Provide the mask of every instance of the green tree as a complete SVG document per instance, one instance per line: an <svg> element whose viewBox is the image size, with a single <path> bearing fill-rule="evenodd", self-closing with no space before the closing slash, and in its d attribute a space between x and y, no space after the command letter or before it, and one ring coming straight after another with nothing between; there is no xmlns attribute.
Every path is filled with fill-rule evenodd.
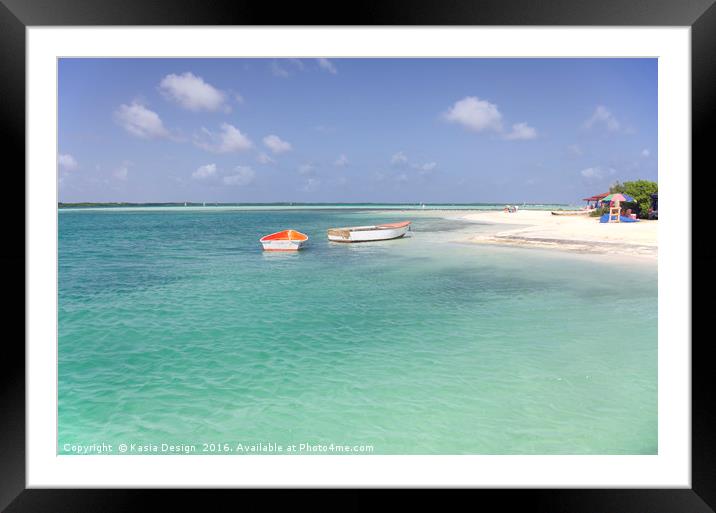
<svg viewBox="0 0 716 513"><path fill-rule="evenodd" d="M634 198L634 202L624 203L627 208L631 208L638 211L639 217L646 218L651 204L651 195L658 192L658 183L646 180L638 180L634 181L621 183L617 182L609 188L611 193L621 193L626 194Z"/></svg>
<svg viewBox="0 0 716 513"><path fill-rule="evenodd" d="M612 185L610 186L609 191L611 193L625 193L625 191L624 184L622 184L618 181L617 181Z"/></svg>

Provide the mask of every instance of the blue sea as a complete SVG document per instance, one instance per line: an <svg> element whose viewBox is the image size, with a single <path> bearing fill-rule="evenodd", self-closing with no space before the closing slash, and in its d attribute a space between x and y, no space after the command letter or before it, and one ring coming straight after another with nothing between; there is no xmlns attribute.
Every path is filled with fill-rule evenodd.
<svg viewBox="0 0 716 513"><path fill-rule="evenodd" d="M657 264L637 265L558 251L461 243L468 234L492 230L495 226L451 220L441 211L294 207L216 207L59 209L58 453L163 454L657 454ZM404 239L364 244L329 244L324 231L331 227L398 221L412 219L412 230ZM310 235L309 246L295 254L261 252L260 236L291 227Z"/></svg>

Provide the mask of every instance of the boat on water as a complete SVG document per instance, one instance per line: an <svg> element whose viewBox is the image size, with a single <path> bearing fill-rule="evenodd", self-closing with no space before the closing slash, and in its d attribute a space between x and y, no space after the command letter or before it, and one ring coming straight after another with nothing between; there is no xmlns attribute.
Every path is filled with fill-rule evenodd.
<svg viewBox="0 0 716 513"><path fill-rule="evenodd" d="M288 229L267 235L261 238L260 241L263 247L264 251L297 251L303 247L308 241L308 236L302 233L292 229Z"/></svg>
<svg viewBox="0 0 716 513"><path fill-rule="evenodd" d="M404 236L409 229L411 224L410 220L405 222L391 223L376 225L338 228L332 228L327 231L328 239L334 242L361 242L378 241L396 239Z"/></svg>
<svg viewBox="0 0 716 513"><path fill-rule="evenodd" d="M581 210L576 210L552 211L551 213L552 215L561 216L588 215L595 211L597 209L583 209Z"/></svg>

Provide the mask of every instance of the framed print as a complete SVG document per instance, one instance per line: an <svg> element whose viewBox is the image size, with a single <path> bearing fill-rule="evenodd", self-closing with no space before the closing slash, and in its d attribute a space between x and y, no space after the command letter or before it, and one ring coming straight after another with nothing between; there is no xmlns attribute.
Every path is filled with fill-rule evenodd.
<svg viewBox="0 0 716 513"><path fill-rule="evenodd" d="M391 4L358 12L349 20L326 12L319 25L308 12L222 9L209 13L192 5L140 10L108 3L56 5L7 1L0 8L4 77L0 92L16 190L25 190L25 224L8 223L14 244L6 265L24 268L23 297L4 310L9 323L25 311L24 344L12 336L3 381L3 476L0 504L6 511L132 509L149 497L190 488L470 488L543 510L710 511L714 504L713 414L707 390L706 338L692 337L693 313L708 302L692 300L691 275L709 257L695 231L705 223L707 207L691 196L692 179L711 180L705 169L713 95L716 10L711 1L621 6L580 2L582 10L537 6L457 3L449 8Z"/></svg>

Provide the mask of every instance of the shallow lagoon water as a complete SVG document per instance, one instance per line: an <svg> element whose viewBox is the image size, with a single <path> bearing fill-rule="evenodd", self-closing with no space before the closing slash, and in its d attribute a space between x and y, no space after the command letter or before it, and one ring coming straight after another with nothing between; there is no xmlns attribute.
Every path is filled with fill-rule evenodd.
<svg viewBox="0 0 716 513"><path fill-rule="evenodd" d="M656 454L657 448L657 265L625 265L551 251L453 243L462 233L489 230L490 226L454 222L421 211L408 238L380 243L337 244L326 241L326 228L402 219L410 213L351 210L221 210L191 209L76 210L59 212L59 294L58 453L69 453L64 444L195 444L201 453L203 443L370 445L374 454ZM257 238L290 226L310 235L310 246L296 254L264 254Z"/></svg>

